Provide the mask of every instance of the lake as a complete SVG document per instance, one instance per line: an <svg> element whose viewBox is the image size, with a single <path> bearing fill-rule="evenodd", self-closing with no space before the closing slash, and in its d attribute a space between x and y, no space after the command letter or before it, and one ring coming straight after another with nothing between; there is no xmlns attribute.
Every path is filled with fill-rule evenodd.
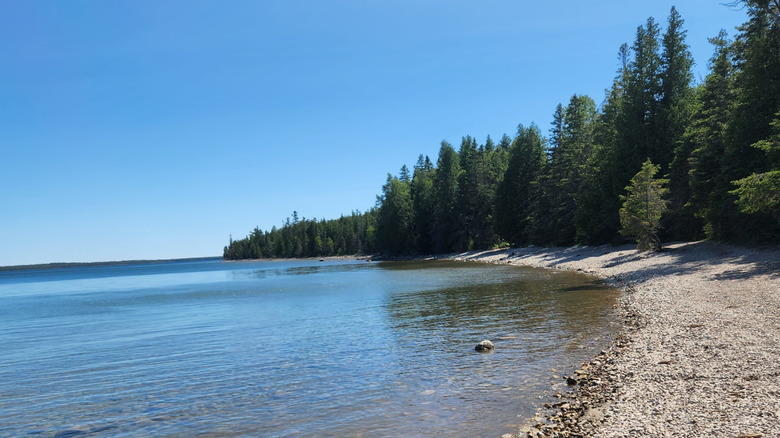
<svg viewBox="0 0 780 438"><path fill-rule="evenodd" d="M209 260L0 271L0 436L28 437L125 436L367 437L494 436L511 433L556 391L567 389L561 378L605 346L618 325L613 309L618 293L599 280L582 274L502 265L446 261L377 262L331 259L290 261L224 262ZM496 345L493 353L477 353L473 347L485 338Z"/></svg>

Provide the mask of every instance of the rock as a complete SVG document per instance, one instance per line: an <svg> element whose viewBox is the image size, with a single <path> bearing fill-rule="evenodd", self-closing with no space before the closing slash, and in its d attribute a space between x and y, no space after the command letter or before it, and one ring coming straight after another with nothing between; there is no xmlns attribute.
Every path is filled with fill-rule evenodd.
<svg viewBox="0 0 780 438"><path fill-rule="evenodd" d="M578 383L577 380L571 377L567 377L566 379L566 383L569 385L575 385Z"/></svg>
<svg viewBox="0 0 780 438"><path fill-rule="evenodd" d="M479 352L488 352L494 350L495 347L493 343L489 340L482 340L475 348L475 350Z"/></svg>

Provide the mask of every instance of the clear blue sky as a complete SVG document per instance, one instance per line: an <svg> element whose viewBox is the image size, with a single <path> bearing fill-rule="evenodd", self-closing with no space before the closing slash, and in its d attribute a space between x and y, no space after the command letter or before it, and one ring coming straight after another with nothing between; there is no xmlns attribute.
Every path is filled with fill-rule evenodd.
<svg viewBox="0 0 780 438"><path fill-rule="evenodd" d="M305 218L331 218L372 207L388 172L396 174L402 165L413 165L421 152L436 160L441 139L458 146L463 135L472 135L480 141L514 133L518 124L537 123L546 134L556 105L574 94L588 94L600 103L618 67L617 50L622 42L632 43L637 29L651 15L664 27L673 3L683 16L698 75L703 78L712 49L707 40L724 27L732 37L747 15L715 1L487 1L298 1L51 1L3 0L0 9L0 265L52 262L171 258L220 255L230 235L241 239L256 226L269 230L297 210Z"/></svg>

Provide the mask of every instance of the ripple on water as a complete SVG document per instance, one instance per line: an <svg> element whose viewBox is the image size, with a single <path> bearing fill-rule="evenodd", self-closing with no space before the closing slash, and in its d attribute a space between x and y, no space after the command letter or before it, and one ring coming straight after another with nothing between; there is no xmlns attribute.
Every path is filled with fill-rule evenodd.
<svg viewBox="0 0 780 438"><path fill-rule="evenodd" d="M0 341L6 353L0 359L0 435L56 437L95 436L156 436L211 435L288 437L315 433L324 436L393 436L468 435L477 421L486 436L513 432L551 390L552 369L563 370L586 359L601 347L597 341L612 329L611 308L617 294L589 276L512 267L450 262L398 262L388 263L300 261L190 265L186 268L172 264L106 273L72 272L43 279L12 277L34 293L0 295ZM491 355L474 352L474 344L488 338L497 346ZM0 290L12 288L0 278Z"/></svg>

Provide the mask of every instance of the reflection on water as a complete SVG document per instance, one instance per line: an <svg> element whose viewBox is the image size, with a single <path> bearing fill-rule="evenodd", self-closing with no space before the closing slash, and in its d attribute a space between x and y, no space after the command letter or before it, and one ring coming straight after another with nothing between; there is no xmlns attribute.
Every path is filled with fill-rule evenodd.
<svg viewBox="0 0 780 438"><path fill-rule="evenodd" d="M341 263L339 264L322 264L303 266L296 266L283 268L279 267L266 267L262 269L239 271L233 271L233 277L237 279L245 279L251 277L261 279L272 277L284 276L307 275L321 273L329 273L348 272L360 269L366 269L375 266L363 263Z"/></svg>
<svg viewBox="0 0 780 438"><path fill-rule="evenodd" d="M166 264L0 274L0 436L271 436L500 436L514 431L552 391L554 368L561 374L599 349L611 329L610 311L617 294L592 278L571 273L457 262L284 261L268 262ZM493 354L478 354L472 349L482 339L491 339L497 347Z"/></svg>
<svg viewBox="0 0 780 438"><path fill-rule="evenodd" d="M484 436L498 436L516 429L520 419L532 416L540 394L550 393L552 369L562 370L591 356L602 344L593 340L605 336L615 292L605 287L602 282L576 274L510 267L497 267L486 272L476 267L450 262L427 265L398 266L409 275L427 275L430 269L445 272L456 268L458 281L443 288L386 295L388 315L398 349L410 348L410 356L400 355L396 366L406 374L418 376L426 389L406 402L439 413L440 424L426 425L436 434L467 436L475 424L490 424ZM497 347L492 354L467 353L482 339L490 339ZM453 417L448 412L461 410L464 405L479 408L466 410ZM419 339L408 339L408 333L418 334ZM441 373L440 366L446 367L447 373Z"/></svg>

